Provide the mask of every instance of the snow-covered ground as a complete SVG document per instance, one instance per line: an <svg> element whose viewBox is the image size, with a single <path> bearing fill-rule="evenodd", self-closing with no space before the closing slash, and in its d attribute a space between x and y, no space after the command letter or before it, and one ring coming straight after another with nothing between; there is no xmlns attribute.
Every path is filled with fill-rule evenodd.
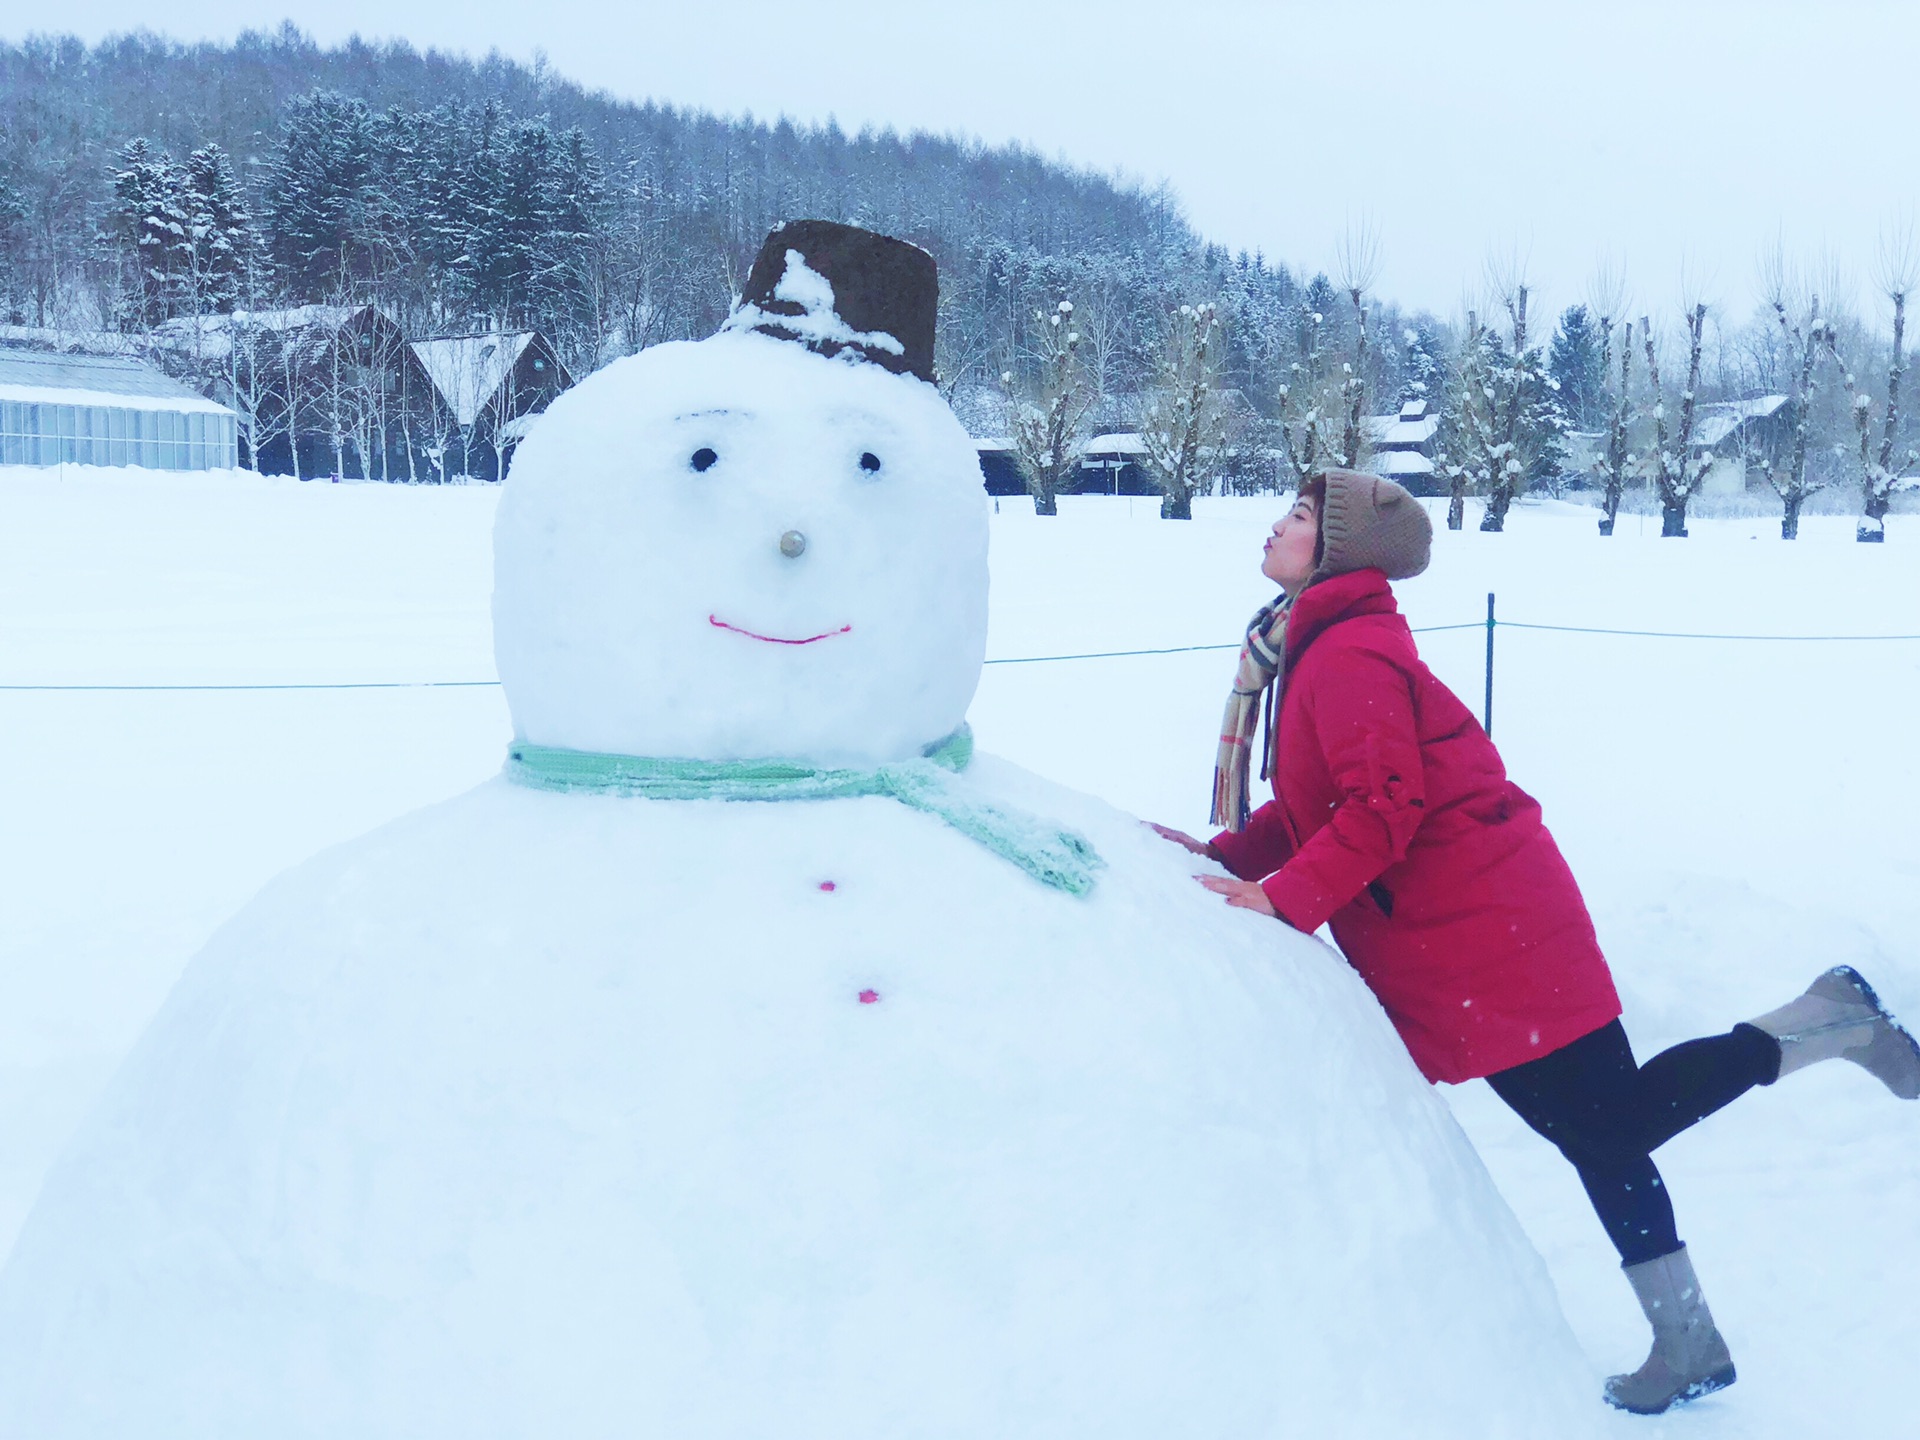
<svg viewBox="0 0 1920 1440"><path fill-rule="evenodd" d="M1896 1008L1920 1020L1919 645L1661 640L1501 629L1494 732L1518 781L1539 796L1593 906L1641 1054L1772 1007L1830 963L1857 964ZM11 759L0 825L0 1251L9 1245L51 1157L190 954L269 877L322 847L469 786L497 769L509 728L497 688L228 691L0 690L0 739ZM489 680L489 529L497 490L305 485L244 477L0 470L0 685L281 684ZM1909 1360L1920 1333L1920 1105L1901 1106L1850 1066L1828 1066L1749 1097L1660 1153L1701 1275L1742 1371L1735 1389L1663 1421L1618 1420L1623 1433L1748 1437L1907 1432L1920 1416ZM1769 519L1698 521L1688 542L1661 542L1629 516L1612 542L1595 537L1591 512L1550 503L1518 509L1505 536L1442 533L1432 572L1398 588L1415 627L1477 621L1494 590L1503 620L1633 629L1828 635L1920 633L1920 521L1895 516L1886 547L1855 546L1850 520L1811 516L1791 546ZM1229 643L1265 592L1256 568L1270 501L1202 501L1192 525L1162 524L1146 501L1079 499L1050 522L1007 500L994 520L991 658ZM981 746L1146 816L1200 830L1230 652L989 666L972 715ZM1597 1375L1640 1359L1645 1328L1570 1170L1477 1084L1447 1094L1551 1270ZM1423 636L1428 660L1477 707L1483 680L1483 631Z"/></svg>

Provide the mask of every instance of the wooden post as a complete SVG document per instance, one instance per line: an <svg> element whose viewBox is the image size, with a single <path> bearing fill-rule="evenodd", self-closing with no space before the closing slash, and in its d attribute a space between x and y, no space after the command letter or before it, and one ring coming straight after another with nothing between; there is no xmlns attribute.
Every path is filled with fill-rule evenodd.
<svg viewBox="0 0 1920 1440"><path fill-rule="evenodd" d="M1492 733L1492 715L1494 687L1495 630L1496 626L1494 593L1490 592L1487 597L1485 672L1485 690L1483 714L1483 727L1490 738Z"/></svg>

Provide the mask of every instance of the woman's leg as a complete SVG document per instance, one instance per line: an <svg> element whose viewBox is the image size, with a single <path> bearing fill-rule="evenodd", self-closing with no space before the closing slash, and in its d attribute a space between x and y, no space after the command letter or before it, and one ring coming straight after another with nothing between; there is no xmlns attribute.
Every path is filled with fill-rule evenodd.
<svg viewBox="0 0 1920 1440"><path fill-rule="evenodd" d="M1487 1077L1491 1087L1529 1126L1560 1149L1573 1164L1606 1231L1624 1262L1630 1266L1680 1248L1670 1199L1649 1153L1641 1079L1622 1025L1616 1021L1540 1059Z"/></svg>
<svg viewBox="0 0 1920 1440"><path fill-rule="evenodd" d="M1744 1023L1724 1035L1684 1042L1637 1066L1623 1028L1618 1020L1540 1059L1488 1077L1490 1085L1534 1129L1557 1146L1575 1166L1602 1221L1625 1263L1632 1264L1678 1249L1671 1205L1649 1152L1755 1086L1773 1083L1780 1068L1780 1046L1770 1034Z"/></svg>
<svg viewBox="0 0 1920 1440"><path fill-rule="evenodd" d="M1671 1201L1648 1153L1654 1146L1758 1083L1770 1083L1780 1067L1777 1045L1769 1052L1743 1031L1677 1046L1643 1068L1636 1066L1623 1027L1616 1021L1543 1058L1487 1078L1497 1093L1574 1164L1652 1329L1653 1347L1639 1369L1609 1378L1604 1390L1609 1403L1636 1413L1652 1414L1735 1383L1736 1371L1675 1228Z"/></svg>
<svg viewBox="0 0 1920 1440"><path fill-rule="evenodd" d="M1683 1042L1659 1054L1639 1068L1640 1107L1647 1150L1654 1149L1754 1087L1772 1084L1781 1070L1781 1045L1771 1034L1744 1022L1723 1035Z"/></svg>

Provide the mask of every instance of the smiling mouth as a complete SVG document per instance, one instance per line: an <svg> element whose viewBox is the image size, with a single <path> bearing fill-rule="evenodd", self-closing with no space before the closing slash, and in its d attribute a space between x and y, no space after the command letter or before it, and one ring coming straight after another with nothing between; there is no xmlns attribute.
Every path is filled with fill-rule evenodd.
<svg viewBox="0 0 1920 1440"><path fill-rule="evenodd" d="M791 646L807 645L848 633L853 629L849 623L837 629L802 638L789 638L765 635L731 624L710 613L708 622L711 626L732 632L760 642Z"/></svg>

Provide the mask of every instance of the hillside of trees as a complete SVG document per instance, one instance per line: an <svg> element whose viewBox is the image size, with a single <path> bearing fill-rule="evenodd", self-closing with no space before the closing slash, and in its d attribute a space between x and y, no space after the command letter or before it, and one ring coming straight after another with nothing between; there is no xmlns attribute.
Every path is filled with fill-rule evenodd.
<svg viewBox="0 0 1920 1440"><path fill-rule="evenodd" d="M374 308L394 343L537 329L574 377L652 343L711 334L726 314L764 234L785 218L836 218L905 237L934 253L943 277L937 370L975 432L1003 436L1043 511L1081 479L1080 458L1096 430L1138 430L1146 469L1173 516L1218 484L1271 489L1329 463L1365 464L1374 440L1367 417L1424 398L1440 417L1432 479L1459 519L1466 496L1483 496L1494 528L1517 495L1578 475L1603 491L1607 526L1629 490L1654 493L1676 535L1715 458L1697 445L1694 408L1778 394L1792 403L1765 427L1740 421L1717 458L1764 430L1774 437L1741 461L1780 495L1789 522L1816 492L1857 488L1869 539L1914 465L1912 408L1901 405L1905 295L1920 268L1910 239L1879 285L1896 323L1836 310L1833 276L1793 278L1774 255L1766 305L1745 321L1697 304L1665 318L1626 307L1617 282L1544 324L1520 275L1489 276L1476 310L1443 322L1375 295L1379 242L1363 228L1342 238L1331 277L1205 243L1169 192L964 138L725 117L591 92L537 65L356 41L327 49L290 26L224 43L181 44L142 32L89 46L69 36L0 45L0 320L39 336L122 334L166 346L209 333L208 319ZM337 363L303 400L282 384L283 429L324 411L336 467L352 430L387 429L379 404L348 405ZM235 346L263 327L227 324L225 396L247 388ZM274 362L292 376L290 343L273 340ZM360 458L361 474L418 473ZM243 428L269 423L242 403Z"/></svg>
<svg viewBox="0 0 1920 1440"><path fill-rule="evenodd" d="M1268 394L1302 305L1332 306L1284 267L1203 244L1168 193L967 139L728 118L591 93L537 65L419 51L401 42L322 47L291 27L221 45L130 34L89 47L69 37L0 45L0 304L13 324L60 329L138 329L196 310L375 302L414 336L531 326L549 333L576 374L655 341L711 333L765 233L782 219L812 215L868 225L921 243L940 261L943 286L940 370L949 387L988 386L1031 365L1033 317L1070 293L1082 309L1104 392L1127 395L1147 379L1178 304L1210 296L1227 312L1230 383L1250 397ZM1397 388L1392 344L1378 348L1386 387Z"/></svg>

